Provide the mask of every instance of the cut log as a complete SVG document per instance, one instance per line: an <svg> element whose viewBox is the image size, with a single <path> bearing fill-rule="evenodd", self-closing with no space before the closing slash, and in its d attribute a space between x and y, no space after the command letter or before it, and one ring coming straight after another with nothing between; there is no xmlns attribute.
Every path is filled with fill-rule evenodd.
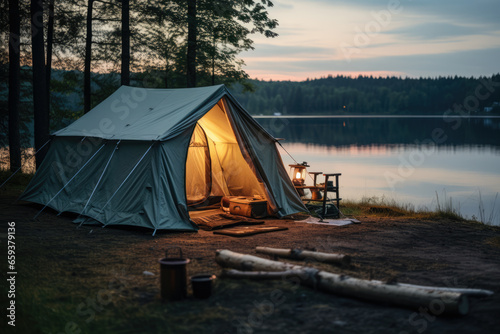
<svg viewBox="0 0 500 334"><path fill-rule="evenodd" d="M222 275L225 277L240 279L260 279L264 280L269 279L281 279L293 276L304 276L304 270L291 270L274 272L262 271L242 271L234 269L224 269ZM459 288L437 287L417 285L401 283L397 283L393 285L397 285L403 287L411 287L426 290L431 290L453 292L460 293L472 297L487 297L493 295L494 291L483 289ZM385 282L372 280L372 282L383 284Z"/></svg>
<svg viewBox="0 0 500 334"><path fill-rule="evenodd" d="M260 280L279 279L283 279L284 277L299 276L304 274L304 270L291 270L275 272L261 271L242 271L234 269L225 269L222 273L222 277L226 277L240 279L255 279Z"/></svg>
<svg viewBox="0 0 500 334"><path fill-rule="evenodd" d="M455 292L472 297L486 297L494 295L494 291L484 289L462 288L439 287L427 286L418 285L402 283L395 284L402 287L411 287L431 291Z"/></svg>
<svg viewBox="0 0 500 334"><path fill-rule="evenodd" d="M225 268L233 268L245 271L297 271L302 273L297 276L303 285L312 286L321 290L340 295L368 300L376 302L389 303L396 305L414 308L424 307L431 311L433 315L450 314L464 315L468 313L469 305L467 296L456 292L429 290L408 286L403 286L396 284L388 284L378 281L372 281L354 278L344 275L335 274L311 268L275 261L267 260L254 256L237 253L227 250L217 250L216 255L216 263Z"/></svg>
<svg viewBox="0 0 500 334"><path fill-rule="evenodd" d="M256 252L259 253L271 255L298 260L302 260L311 259L324 263L331 263L343 265L349 265L351 261L351 257L348 255L328 253L316 252L304 250L294 249L281 249L265 247L256 247Z"/></svg>

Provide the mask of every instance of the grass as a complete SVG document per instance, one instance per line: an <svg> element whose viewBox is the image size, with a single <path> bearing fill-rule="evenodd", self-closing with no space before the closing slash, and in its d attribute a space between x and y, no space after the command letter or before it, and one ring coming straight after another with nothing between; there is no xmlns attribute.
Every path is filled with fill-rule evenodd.
<svg viewBox="0 0 500 334"><path fill-rule="evenodd" d="M457 208L453 206L452 198L446 198L441 202L436 192L437 205L435 211L424 207L418 209L411 203L400 203L393 199L389 199L384 196L379 197L375 196L369 197L363 197L360 201L344 200L341 205L341 210L344 215L349 216L371 216L394 217L400 217L420 219L437 219L464 220Z"/></svg>
<svg viewBox="0 0 500 334"><path fill-rule="evenodd" d="M21 171L17 173L13 176L12 175L12 172L4 170L0 170L0 186L11 176L13 177L9 180L0 188L0 192L7 191L20 194L26 187L34 175L35 174L22 173Z"/></svg>
<svg viewBox="0 0 500 334"><path fill-rule="evenodd" d="M492 237L486 240L485 242L488 244L492 245L492 246L500 248L500 236L496 236L498 237Z"/></svg>
<svg viewBox="0 0 500 334"><path fill-rule="evenodd" d="M479 191L479 221L483 223L488 225L493 224L494 221L499 221L498 217L500 213L500 210L495 210L497 198L498 198L498 191L496 194L495 198L493 202L491 211L489 215L488 216L485 212L485 208L483 200L482 201L481 191Z"/></svg>
<svg viewBox="0 0 500 334"><path fill-rule="evenodd" d="M453 204L452 197L448 198L446 192L444 192L444 199L442 203L440 201L439 196L437 190L436 192L436 211L435 211L438 216L439 217L446 218L454 220L464 220L464 218L460 213L460 207L456 208Z"/></svg>

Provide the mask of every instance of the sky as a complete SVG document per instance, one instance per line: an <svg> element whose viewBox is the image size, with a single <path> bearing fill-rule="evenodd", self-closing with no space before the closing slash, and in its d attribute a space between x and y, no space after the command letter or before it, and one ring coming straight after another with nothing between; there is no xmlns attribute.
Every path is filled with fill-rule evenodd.
<svg viewBox="0 0 500 334"><path fill-rule="evenodd" d="M418 77L459 76L485 76L500 73L500 0L350 0L277 0L268 11L271 17L279 20L279 27L275 30L280 36L270 39L259 35L253 35L256 49L239 54L246 64L244 68L251 78L267 80L289 80L296 81L338 75L356 76L360 75Z"/></svg>

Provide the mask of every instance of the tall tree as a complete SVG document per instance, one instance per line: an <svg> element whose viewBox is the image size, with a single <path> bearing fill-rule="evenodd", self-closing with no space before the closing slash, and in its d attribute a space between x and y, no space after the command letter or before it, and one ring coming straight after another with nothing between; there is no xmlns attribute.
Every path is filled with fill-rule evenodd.
<svg viewBox="0 0 500 334"><path fill-rule="evenodd" d="M19 107L20 99L20 21L19 0L9 0L9 79L9 95L8 99L9 119L9 139L10 167L11 171L17 170L21 165L21 158L20 135L19 129L20 125Z"/></svg>
<svg viewBox="0 0 500 334"><path fill-rule="evenodd" d="M266 7L273 7L273 2L265 0L258 1L250 0L218 0L214 1L206 0L198 0L197 13L197 58L199 82L215 84L218 79L227 84L237 81L243 82L248 76L243 69L244 62L236 57L239 53L253 48L253 41L249 35L256 33L262 34L267 37L274 37L278 35L272 30L279 24L276 20L270 18Z"/></svg>
<svg viewBox="0 0 500 334"><path fill-rule="evenodd" d="M85 53L84 66L84 112L87 113L91 108L91 71L92 49L92 13L94 0L88 0L87 8L86 31Z"/></svg>
<svg viewBox="0 0 500 334"><path fill-rule="evenodd" d="M44 48L43 19L43 5L41 0L31 0L30 10L31 14L32 55L33 81L34 124L36 158L36 165L38 169L46 153L46 149L40 149L49 138L49 114L47 108L46 98L47 94L46 85L45 56Z"/></svg>
<svg viewBox="0 0 500 334"><path fill-rule="evenodd" d="M121 74L121 85L130 85L130 21L130 11L129 0L121 0L122 4L122 51Z"/></svg>
<svg viewBox="0 0 500 334"><path fill-rule="evenodd" d="M179 87L183 84L180 81L186 82L186 53L185 40L187 24L187 9L185 5L185 1L174 1L154 0L148 1L146 5L139 9L140 24L137 31L143 34L135 33L133 37L139 37L148 43L143 43L141 50L148 50L146 56L140 62L146 65L154 72L158 73L161 78L155 78L159 85L162 80L165 87Z"/></svg>
<svg viewBox="0 0 500 334"><path fill-rule="evenodd" d="M55 0L49 0L48 11L47 37L47 50L46 73L46 87L47 93L46 91L47 98L46 96L47 108L49 115L50 113L51 91L50 87L52 70L52 56L53 52L54 30L54 4Z"/></svg>
<svg viewBox="0 0 500 334"><path fill-rule="evenodd" d="M188 29L187 46L187 87L196 87L196 64L197 42L197 16L196 18L197 5L196 0L187 0L188 7L187 16Z"/></svg>

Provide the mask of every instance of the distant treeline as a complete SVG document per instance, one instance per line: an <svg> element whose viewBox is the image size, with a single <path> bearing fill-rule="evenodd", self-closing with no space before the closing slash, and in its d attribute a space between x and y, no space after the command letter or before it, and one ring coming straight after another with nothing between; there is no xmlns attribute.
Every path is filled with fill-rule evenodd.
<svg viewBox="0 0 500 334"><path fill-rule="evenodd" d="M481 114L500 114L500 106L496 106L488 113L484 113L484 108L494 106L494 102L500 102L500 73L490 77L476 78L453 77L432 79L426 78L414 79L361 77L353 78L342 76L309 80L301 82L248 80L244 86L237 84L230 87L230 91L243 106L253 115L272 115L277 112L284 115L331 114L345 115L360 114L442 114L449 109L456 113L470 113L474 116L476 110ZM69 124L83 115L82 82L83 72L77 71L53 70L51 83L51 116L50 131L53 132ZM33 131L32 111L33 107L32 94L31 67L26 66L21 68L20 111L20 122L21 142L23 147L31 147ZM120 87L120 75L116 73L96 74L92 74L93 106L99 103ZM8 142L7 133L7 67L4 63L0 68L0 142L0 146L6 146ZM151 85L144 85L155 78L154 73L148 72L134 72L132 76L131 85L151 88ZM243 92L243 88L252 85L255 92ZM163 88L160 84L152 87Z"/></svg>
<svg viewBox="0 0 500 334"><path fill-rule="evenodd" d="M477 149L481 147L488 147L500 152L500 143L498 139L500 131L500 119L489 119L471 118L457 123L457 118L398 118L394 117L378 118L356 118L341 117L337 118L260 118L256 120L271 134L277 138L284 138L286 144L297 143L309 145L318 145L326 147L349 147L353 145L360 146L408 146L424 144L431 145L428 149L433 149L434 145L442 147L468 146ZM436 129L440 129L439 136L434 136Z"/></svg>
<svg viewBox="0 0 500 334"><path fill-rule="evenodd" d="M493 107L492 113L500 113L500 73L489 77L472 78L458 77L420 78L416 79L395 77L381 78L362 76L355 78L340 76L309 80L301 82L281 81L250 81L256 88L254 93L243 93L241 88L235 87L234 95L250 113L257 115L261 114L266 115L280 113L284 115L335 114L439 114L451 109L457 112L484 113L484 108Z"/></svg>

